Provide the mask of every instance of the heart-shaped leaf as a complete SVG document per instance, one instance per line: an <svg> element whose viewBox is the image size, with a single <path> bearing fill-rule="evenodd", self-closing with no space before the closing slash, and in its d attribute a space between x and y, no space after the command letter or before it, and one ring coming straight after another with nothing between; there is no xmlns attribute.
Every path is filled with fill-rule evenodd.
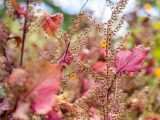
<svg viewBox="0 0 160 120"><path fill-rule="evenodd" d="M150 50L150 48L145 48L141 45L137 46L131 51L127 50L122 50L117 53L116 56L115 62L116 66L116 72L117 74L123 72L131 72L138 71L142 69L142 65L141 64L143 60L146 56Z"/></svg>

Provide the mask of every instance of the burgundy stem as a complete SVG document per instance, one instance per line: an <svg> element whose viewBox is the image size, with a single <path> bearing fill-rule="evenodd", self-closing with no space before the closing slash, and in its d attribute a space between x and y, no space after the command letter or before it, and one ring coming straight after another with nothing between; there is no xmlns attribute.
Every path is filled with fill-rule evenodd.
<svg viewBox="0 0 160 120"><path fill-rule="evenodd" d="M70 44L70 40L66 45L66 49L64 59L63 60L65 61L67 55L69 50ZM62 65L61 74L62 72L65 67L63 66Z"/></svg>
<svg viewBox="0 0 160 120"><path fill-rule="evenodd" d="M24 52L25 42L27 30L28 14L29 10L29 0L27 0L26 3L27 8L25 16L24 24L23 29L22 42L21 54L20 63L20 67L24 66L23 65L23 60Z"/></svg>
<svg viewBox="0 0 160 120"><path fill-rule="evenodd" d="M2 47L3 53L4 58L5 57L7 64L9 68L9 73L13 72L12 71L12 67L9 61L7 54L6 49Z"/></svg>
<svg viewBox="0 0 160 120"><path fill-rule="evenodd" d="M70 45L70 41L69 41L66 46L66 50L65 54L64 59L65 60L69 50Z"/></svg>

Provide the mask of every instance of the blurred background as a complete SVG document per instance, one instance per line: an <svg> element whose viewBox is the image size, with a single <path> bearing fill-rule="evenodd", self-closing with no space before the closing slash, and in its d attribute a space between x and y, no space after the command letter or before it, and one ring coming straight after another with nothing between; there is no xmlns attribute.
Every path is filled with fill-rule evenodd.
<svg viewBox="0 0 160 120"><path fill-rule="evenodd" d="M65 21L64 26L67 26L69 21L70 21L70 16L77 14L78 14L83 5L85 4L86 0L41 0L43 1L40 7L38 8L37 6L36 9L42 8L40 9L46 11L47 11L52 14L57 13L55 12L60 12L64 13L67 17L65 17ZM129 0L129 2L123 14L128 14L128 15L133 13L136 12L137 16L140 17L148 17L148 16L154 21L160 19L160 1L158 0ZM102 22L106 22L109 18L111 14L111 10L110 10L109 6L107 6L106 0L89 0L83 9L83 10L88 11L92 13L94 18L99 21ZM0 18L4 18L5 16L6 11L7 7L6 4L6 0L1 0L0 3ZM23 7L25 0L16 0L20 2ZM114 3L115 4L120 0L112 0ZM37 0L32 0L33 2ZM129 15L128 17L130 17Z"/></svg>
<svg viewBox="0 0 160 120"><path fill-rule="evenodd" d="M120 36L121 36L129 32L131 33L128 46L134 46L132 45L143 43L152 47L152 54L157 61L160 62L160 9L160 0L129 0L129 2L124 12L120 17L124 14L127 16L127 20L124 24L121 30L115 35ZM72 24L71 19L72 16L79 13L79 12L82 7L86 2L86 0L43 0L43 1L42 3L41 1L39 6L34 7L34 10L38 12L37 13L38 16L40 13L38 11L42 11L41 13L47 11L51 14L55 13L60 12L64 14L64 17L63 30L67 30L68 27ZM111 11L109 6L107 4L106 0L88 0L87 4L84 6L83 10L91 13L94 19L98 22L105 22L109 19L111 15ZM6 13L7 7L7 1L5 0L0 0L0 19L4 21L10 28L12 32L18 35L22 34L16 29L20 27L19 23L14 21L8 17ZM39 36L39 37L34 34L32 34L29 38L40 39L44 38L42 37L44 36ZM17 0L23 7L25 0ZM111 0L116 4L120 0ZM32 0L33 5L36 0ZM43 43L41 40L40 44L42 45ZM34 41L33 39L31 40Z"/></svg>
<svg viewBox="0 0 160 120"><path fill-rule="evenodd" d="M130 35L128 41L127 47L130 48L135 45L142 44L151 47L151 54L149 55L145 64L145 72L140 73L135 79L135 75L130 74L130 78L131 82L127 81L127 88L124 88L130 96L130 102L134 103L135 108L136 116L141 116L145 115L147 120L160 120L160 0L130 0L124 12L120 17L125 14L127 19L122 28L116 35L118 39L119 38L130 31ZM86 0L43 0L39 6L33 7L37 12L38 16L42 12L38 12L40 10L45 12L46 11L52 14L59 12L63 13L64 17L63 30L65 31L72 24L71 19L73 15L79 14L82 7L86 2ZM105 22L109 19L111 15L111 11L106 2L106 0L88 0L87 4L84 6L83 10L89 12L97 22ZM7 6L6 0L0 0L0 19L11 29L12 33L20 36L21 32L19 31L20 25L18 21L14 21L6 14ZM35 31L34 33L29 33L28 38L28 47L30 42L35 43L34 47L38 45L43 46L44 40L43 42L44 36ZM29 55L28 59L34 56L34 50ZM18 0L23 7L25 0ZM114 4L118 4L116 3L120 0L113 0ZM32 0L33 2L36 0ZM141 101L138 100L141 99ZM138 120L137 119L132 120Z"/></svg>

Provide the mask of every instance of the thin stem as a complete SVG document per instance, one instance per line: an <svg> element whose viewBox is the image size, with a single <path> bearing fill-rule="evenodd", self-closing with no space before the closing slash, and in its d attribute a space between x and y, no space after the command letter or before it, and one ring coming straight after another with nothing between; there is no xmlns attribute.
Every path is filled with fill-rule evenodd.
<svg viewBox="0 0 160 120"><path fill-rule="evenodd" d="M13 72L12 71L12 67L9 61L7 53L5 48L2 47L3 53L4 58L5 57L7 64L9 68L9 73Z"/></svg>
<svg viewBox="0 0 160 120"><path fill-rule="evenodd" d="M70 45L70 41L69 41L66 46L66 50L65 54L64 59L65 60L69 50Z"/></svg>
<svg viewBox="0 0 160 120"><path fill-rule="evenodd" d="M105 50L106 54L105 60L106 64L106 66L107 78L109 75L109 67L110 69L109 62L109 57L108 59L109 55L109 45L108 47L109 43L109 39L111 38L108 38L113 36L109 34L109 31L112 31L111 26L108 26L107 29L107 37L106 41L108 45L107 45ZM108 103L109 99L109 94L114 82L115 77L116 79L116 74L114 79L112 79L111 84L108 89L107 92L107 98L106 102ZM106 111L106 116L108 120L109 117L109 110L107 106ZM108 85L108 80L107 83Z"/></svg>
<svg viewBox="0 0 160 120"><path fill-rule="evenodd" d="M86 1L80 10L80 14L82 10L83 9L89 0L86 0Z"/></svg>
<svg viewBox="0 0 160 120"><path fill-rule="evenodd" d="M110 93L114 83L115 82L117 78L117 74L115 74L114 79L112 79L110 86L108 87L107 94L106 98L107 96L107 101L108 103ZM107 106L106 110L107 114L106 112L106 117L109 118L109 110Z"/></svg>
<svg viewBox="0 0 160 120"><path fill-rule="evenodd" d="M61 40L61 39L54 35L53 38L54 36L57 40Z"/></svg>
<svg viewBox="0 0 160 120"><path fill-rule="evenodd" d="M117 92L118 87L118 83L115 77L115 90L114 99L111 112L111 120L112 120L112 115L115 109L116 102L117 98L117 94L118 90Z"/></svg>
<svg viewBox="0 0 160 120"><path fill-rule="evenodd" d="M24 24L23 29L22 42L21 54L20 63L20 67L24 66L23 65L23 60L24 52L25 42L27 30L28 14L29 10L29 0L27 0L26 3L27 8L25 16Z"/></svg>

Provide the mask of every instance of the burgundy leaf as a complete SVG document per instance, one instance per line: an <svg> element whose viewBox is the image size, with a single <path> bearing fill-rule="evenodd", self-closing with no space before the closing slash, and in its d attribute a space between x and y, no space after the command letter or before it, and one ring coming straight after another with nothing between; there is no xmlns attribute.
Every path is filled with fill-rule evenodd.
<svg viewBox="0 0 160 120"><path fill-rule="evenodd" d="M131 72L138 71L142 69L142 65L141 64L143 60L146 56L150 50L150 48L144 48L143 46L139 45L140 46L136 46L132 51L126 50L122 50L116 54L115 65L116 63L116 72L117 74L123 72Z"/></svg>
<svg viewBox="0 0 160 120"><path fill-rule="evenodd" d="M68 65L71 63L71 54L69 50L68 52L63 55L60 59L59 63L61 64Z"/></svg>

